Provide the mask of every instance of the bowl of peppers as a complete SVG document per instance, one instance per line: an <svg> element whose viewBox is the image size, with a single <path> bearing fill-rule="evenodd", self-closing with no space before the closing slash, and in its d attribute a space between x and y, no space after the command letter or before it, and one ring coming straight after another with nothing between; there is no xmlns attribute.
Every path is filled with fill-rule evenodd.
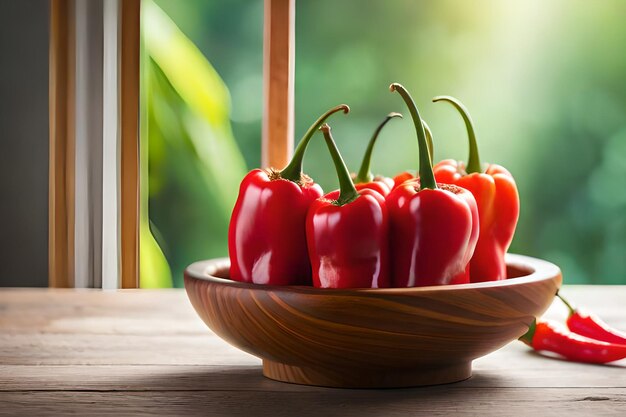
<svg viewBox="0 0 626 417"><path fill-rule="evenodd" d="M371 175L370 160L379 133L389 121L403 117L398 113L389 113L374 132L358 173L351 175L338 150L327 121L334 113L349 113L348 105L333 107L314 122L296 148L292 159L284 169L254 169L243 178L229 226L229 257L193 263L185 270L185 288L193 306L205 323L221 338L241 349L262 359L264 376L286 382L334 387L373 388L430 385L460 381L471 377L471 362L522 336L551 303L562 282L559 267L539 259L506 253L515 231L519 213L519 197L513 176L502 166L480 163L472 119L462 103L450 96L434 97L435 102L449 102L460 112L468 131L471 153L467 164L448 159L432 165L433 136L408 91L396 82L389 89L399 94L408 108L416 132L419 154L419 172L403 172L392 178ZM321 130L337 173L339 189L326 194L303 170L304 153L311 139Z"/></svg>

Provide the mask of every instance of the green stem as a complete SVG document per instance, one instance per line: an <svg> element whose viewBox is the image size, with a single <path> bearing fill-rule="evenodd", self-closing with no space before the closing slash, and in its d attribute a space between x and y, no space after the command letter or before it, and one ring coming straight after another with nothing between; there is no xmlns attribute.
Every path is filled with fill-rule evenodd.
<svg viewBox="0 0 626 417"><path fill-rule="evenodd" d="M453 105L461 115L465 123L469 140L469 156L466 171L468 174L473 173L482 172L482 169L480 161L473 122L468 110L460 101L453 97L449 96L438 96L433 98L433 102L446 101Z"/></svg>
<svg viewBox="0 0 626 417"><path fill-rule="evenodd" d="M572 315L576 313L576 309L562 296L557 292L556 296L565 304L569 311L569 315Z"/></svg>
<svg viewBox="0 0 626 417"><path fill-rule="evenodd" d="M536 321L537 320L533 319L533 322L530 324L529 329L526 333L519 338L519 340L523 342L532 347L532 343L536 329Z"/></svg>
<svg viewBox="0 0 626 417"><path fill-rule="evenodd" d="M437 189L436 181L434 175L432 167L432 162L429 153L426 136L422 120L415 104L412 98L406 89L401 85L397 83L390 84L390 91L397 91L402 97L410 111L414 124L417 135L419 154L419 167L420 187L422 188Z"/></svg>
<svg viewBox="0 0 626 417"><path fill-rule="evenodd" d="M362 163L357 175L354 180L354 184L361 183L367 183L373 181L373 175L371 172L370 167L372 154L375 143L380 133L383 128L392 118L396 117L403 118L402 114L396 112L392 112L387 115L383 122L379 124L370 140L363 158Z"/></svg>
<svg viewBox="0 0 626 417"><path fill-rule="evenodd" d="M307 131L299 143L289 164L280 172L280 176L284 179L290 180L294 182L300 182L303 170L303 158L307 147L311 139L314 134L326 120L331 115L339 111L343 111L345 114L349 113L350 109L348 105L343 104L330 109L317 119L317 120Z"/></svg>
<svg viewBox="0 0 626 417"><path fill-rule="evenodd" d="M337 206L341 206L347 204L357 199L359 195L350 176L348 169L345 164L332 137L330 125L324 124L321 128L328 148L334 163L336 170L340 188L340 194L336 201Z"/></svg>
<svg viewBox="0 0 626 417"><path fill-rule="evenodd" d="M434 152L433 137L432 132L429 127L427 123L423 120L422 119L422 123L425 131L427 144L428 146L428 151L430 158L431 161L434 161Z"/></svg>

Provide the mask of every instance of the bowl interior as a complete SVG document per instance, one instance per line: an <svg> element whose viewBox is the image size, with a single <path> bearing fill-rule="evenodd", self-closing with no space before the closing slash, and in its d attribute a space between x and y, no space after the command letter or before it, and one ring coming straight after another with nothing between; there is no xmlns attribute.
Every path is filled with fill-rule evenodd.
<svg viewBox="0 0 626 417"><path fill-rule="evenodd" d="M211 260L197 262L189 266L185 272L185 276L196 279L201 279L217 283L262 290L275 289L301 290L326 293L331 292L404 292L427 291L456 290L475 288L483 288L516 285L543 280L562 276L560 270L556 265L540 259L514 254L506 254L507 280L465 284L404 288L380 288L322 289L309 286L281 286L263 285L234 281L230 279L229 274L230 262L228 258L219 258Z"/></svg>

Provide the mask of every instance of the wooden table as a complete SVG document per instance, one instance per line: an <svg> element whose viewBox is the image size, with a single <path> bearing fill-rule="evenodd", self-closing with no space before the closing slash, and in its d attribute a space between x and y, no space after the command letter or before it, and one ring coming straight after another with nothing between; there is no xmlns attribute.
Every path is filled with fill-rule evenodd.
<svg viewBox="0 0 626 417"><path fill-rule="evenodd" d="M443 386L393 390L351 390L298 386L271 381L261 375L260 360L231 347L209 331L195 314L183 290L125 290L117 291L0 289L0 415L93 415L112 414L264 416L367 416L371 415L398 416L421 413L431 416L470 415L555 415L607 415L626 416L626 360L607 366L577 364L539 356L517 341L474 363L474 375L469 381ZM626 287L567 287L562 291L573 300L591 308L612 324L626 329ZM547 315L565 317L565 308L556 301Z"/></svg>

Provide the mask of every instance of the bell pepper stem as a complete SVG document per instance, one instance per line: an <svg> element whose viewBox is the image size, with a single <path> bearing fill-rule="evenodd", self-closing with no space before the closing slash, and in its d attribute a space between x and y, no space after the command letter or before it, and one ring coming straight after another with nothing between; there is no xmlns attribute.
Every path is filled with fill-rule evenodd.
<svg viewBox="0 0 626 417"><path fill-rule="evenodd" d="M437 96L432 99L433 102L446 101L452 104L462 116L467 130L469 142L469 156L466 171L468 174L473 173L482 172L482 169L480 161L475 132L472 119L468 110L458 99L450 96Z"/></svg>
<svg viewBox="0 0 626 417"><path fill-rule="evenodd" d="M426 121L422 120L422 122L425 132L426 136L426 140L428 147L428 151L430 158L431 161L434 161L434 156L433 137L432 132L429 127Z"/></svg>
<svg viewBox="0 0 626 417"><path fill-rule="evenodd" d="M348 105L343 104L330 109L317 119L317 120L307 131L299 143L290 162L280 173L280 177L295 182L300 182L303 171L303 160L304 154L309 143L314 134L326 120L329 116L341 110L345 114L349 113L350 109Z"/></svg>
<svg viewBox="0 0 626 417"><path fill-rule="evenodd" d="M401 84L394 83L390 85L390 91L399 93L405 102L411 114L417 135L419 154L419 170L420 186L423 190L425 188L432 189L438 189L432 167L432 162L429 153L426 136L424 129L423 122L414 101L409 93Z"/></svg>
<svg viewBox="0 0 626 417"><path fill-rule="evenodd" d="M568 309L569 311L569 315L572 315L576 313L576 310L573 305L569 303L567 299L566 299L557 292L556 296L563 302Z"/></svg>
<svg viewBox="0 0 626 417"><path fill-rule="evenodd" d="M375 143L381 131L386 124L392 119L396 117L403 118L402 114L395 112L393 112L388 114L384 120L379 124L369 142L364 155L361 166L356 177L355 176L354 182L355 184L362 183L367 183L373 181L373 175L370 169L371 159Z"/></svg>
<svg viewBox="0 0 626 417"><path fill-rule="evenodd" d="M349 203L357 199L359 195L353 183L348 170L343 159L340 154L332 137L330 126L326 123L319 128L323 133L326 143L336 169L338 179L340 188L340 194L336 201L336 205L341 206Z"/></svg>

